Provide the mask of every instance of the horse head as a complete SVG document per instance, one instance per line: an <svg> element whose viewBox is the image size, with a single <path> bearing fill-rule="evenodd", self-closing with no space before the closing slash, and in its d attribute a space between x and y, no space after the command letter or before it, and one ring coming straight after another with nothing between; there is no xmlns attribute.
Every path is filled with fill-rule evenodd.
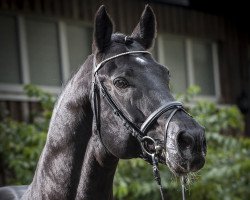
<svg viewBox="0 0 250 200"><path fill-rule="evenodd" d="M170 77L170 73L168 68L158 63L147 50L152 49L156 35L156 21L154 13L150 7L146 5L138 24L131 35L127 35L119 33L113 33L113 24L111 19L107 13L105 7L101 6L96 14L93 46L94 62L93 79L94 85L93 94L98 87L99 95L94 95L92 105L94 107L96 118L96 129L99 135L99 141L106 149L108 153L120 159L124 159L142 157L150 161L150 155L157 155L159 162L166 164L175 175L182 175L199 170L204 166L206 151L206 141L204 128L197 123L184 109L181 103L176 102L170 91L169 85Z"/></svg>
<svg viewBox="0 0 250 200"><path fill-rule="evenodd" d="M169 85L170 77L168 68L156 62L148 51L153 45L156 35L156 22L154 13L150 7L146 6L139 22L131 35L126 35L119 33L113 33L113 24L103 5L96 13L93 48L93 52L65 87L57 102L53 112L48 133L46 144L40 157L33 180L28 188L20 186L0 188L0 196L4 199L16 198L29 199L111 199L113 179L118 160L140 157L153 164L155 173L157 168L157 161L166 164L174 174L182 177L190 172L194 172L202 168L205 162L206 148L205 131L185 110L180 102L176 102L170 91ZM162 198L163 193L161 189Z"/></svg>

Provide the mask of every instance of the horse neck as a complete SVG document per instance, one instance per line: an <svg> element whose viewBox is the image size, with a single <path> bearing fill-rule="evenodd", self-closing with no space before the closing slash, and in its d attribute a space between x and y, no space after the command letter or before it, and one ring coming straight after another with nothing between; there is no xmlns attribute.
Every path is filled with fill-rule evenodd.
<svg viewBox="0 0 250 200"><path fill-rule="evenodd" d="M92 112L89 98L92 68L92 56L90 56L78 72L69 82L60 96L54 109L51 120L45 146L39 160L34 178L26 193L24 194L23 199L74 199L76 195L85 153L89 140L92 134Z"/></svg>
<svg viewBox="0 0 250 200"><path fill-rule="evenodd" d="M109 154L100 142L98 135L93 135L91 138L87 148L82 169L81 176L78 187L76 199L87 200L92 199L105 200L109 200L113 199L112 188L114 176L119 159L115 158L113 155Z"/></svg>

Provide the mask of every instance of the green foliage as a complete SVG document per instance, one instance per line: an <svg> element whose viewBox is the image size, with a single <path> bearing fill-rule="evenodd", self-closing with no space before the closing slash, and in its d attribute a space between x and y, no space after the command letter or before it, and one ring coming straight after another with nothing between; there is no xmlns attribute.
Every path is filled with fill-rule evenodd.
<svg viewBox="0 0 250 200"><path fill-rule="evenodd" d="M6 184L27 184L31 181L37 162L39 156L41 152L42 147L43 147L46 136L46 132L41 131L37 129L35 125L18 122L10 119L5 119L0 125L0 139L1 143L0 148L0 153L1 163L3 166L4 172L7 177Z"/></svg>
<svg viewBox="0 0 250 200"><path fill-rule="evenodd" d="M54 98L50 94L46 93L32 85L28 85L24 87L27 95L35 99L40 102L41 106L41 112L33 113L34 121L31 123L19 122L7 117L0 123L0 159L1 167L3 170L1 173L4 178L5 176L5 184L28 184L31 182L37 163L39 157L46 140L48 125L51 115L54 102Z"/></svg>
<svg viewBox="0 0 250 200"><path fill-rule="evenodd" d="M34 99L38 101L40 103L41 107L41 112L33 113L34 122L33 123L37 128L45 131L46 133L47 131L50 119L52 115L52 112L54 105L56 99L50 94L44 91L33 85L29 84L27 85L25 85L24 90L29 97Z"/></svg>
<svg viewBox="0 0 250 200"><path fill-rule="evenodd" d="M221 106L219 107L216 103L204 100L200 100L194 101L195 98L200 91L200 88L197 86L193 86L189 88L185 94L179 96L178 98L186 104L191 104L190 107L190 113L194 116L197 121L205 127L208 132L212 132L230 134L234 133L235 134L241 134L244 129L244 120L242 115L237 107L233 105L234 106Z"/></svg>
<svg viewBox="0 0 250 200"><path fill-rule="evenodd" d="M237 138L230 136L226 137L217 133L207 133L208 145L208 154L205 167L200 173L198 181L193 184L190 192L192 199L203 199L215 200L217 199L234 200L241 199L239 200L249 199L250 193L249 187L250 181L250 139L246 138Z"/></svg>
<svg viewBox="0 0 250 200"><path fill-rule="evenodd" d="M140 159L133 159L131 160L120 160L118 168L116 172L114 183L114 194L117 199L124 199L128 200L141 199L148 200L157 199L161 199L159 189L154 179L152 172L152 166ZM160 168L162 183L166 192L167 190L168 199L173 195L177 199L181 199L181 195L179 185L179 180L171 174L165 166L161 165Z"/></svg>
<svg viewBox="0 0 250 200"><path fill-rule="evenodd" d="M192 87L188 89L186 94L179 95L178 99L189 105L189 112L206 128L207 146L208 146L206 164L202 170L194 175L190 176L190 183L187 187L187 199L206 200L215 200L219 199L228 200L247 200L250 195L249 187L250 183L250 138L242 138L241 134L244 128L243 118L236 106L221 107L212 102L198 100L194 101L197 95L200 91L199 87ZM10 118L6 118L0 124L0 162L5 166L3 167L6 178L6 184L27 184L31 182L40 153L45 142L47 129L55 99L50 95L31 85L27 85L25 90L29 96L39 101L41 105L41 112L34 113L34 121L30 123L17 122ZM147 200L156 199L160 199L160 194L156 184L153 179L152 170L151 166L140 159L134 159L130 160L120 160L114 182L114 191L115 199L124 199L128 200L137 199L143 199ZM178 178L171 174L168 170L166 166L160 166L164 190L167 195L168 199L181 199L181 190Z"/></svg>

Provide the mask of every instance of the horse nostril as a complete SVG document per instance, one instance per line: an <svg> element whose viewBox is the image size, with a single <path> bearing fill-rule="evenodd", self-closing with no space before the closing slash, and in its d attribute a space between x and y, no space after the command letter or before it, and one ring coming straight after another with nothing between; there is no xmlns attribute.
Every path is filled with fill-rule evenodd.
<svg viewBox="0 0 250 200"><path fill-rule="evenodd" d="M181 151L184 151L189 149L190 150L192 149L194 144L194 140L192 136L188 133L183 131L184 132L181 132L178 134L177 141L178 146Z"/></svg>

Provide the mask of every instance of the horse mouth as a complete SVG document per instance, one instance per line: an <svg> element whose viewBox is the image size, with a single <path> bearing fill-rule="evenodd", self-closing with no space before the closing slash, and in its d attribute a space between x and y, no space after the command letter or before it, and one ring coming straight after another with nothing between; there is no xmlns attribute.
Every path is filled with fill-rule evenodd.
<svg viewBox="0 0 250 200"><path fill-rule="evenodd" d="M176 163L173 164L175 165L171 164L173 163L167 162L166 163L171 172L175 175L179 177L184 176L185 176L191 171L189 171L178 164Z"/></svg>
<svg viewBox="0 0 250 200"><path fill-rule="evenodd" d="M182 165L177 163L177 162L173 160L175 159L170 159L168 155L166 155L165 150L164 150L158 158L159 163L160 163L167 166L172 173L176 176L181 177L181 176L185 176L189 173L191 172L189 171L187 165L188 167L187 163L182 163ZM185 166L182 166L183 165Z"/></svg>
<svg viewBox="0 0 250 200"><path fill-rule="evenodd" d="M192 172L195 172L199 170L204 166L205 162L205 156L199 156L196 154L192 154L190 158L188 159L181 156L176 148L172 148L167 150L162 146L163 142L159 141L157 141L157 147L159 147L159 149L157 152L157 148L152 144L148 144L147 148L153 155L154 151L160 165L161 164L166 165L173 174L178 177L183 176L185 176Z"/></svg>

